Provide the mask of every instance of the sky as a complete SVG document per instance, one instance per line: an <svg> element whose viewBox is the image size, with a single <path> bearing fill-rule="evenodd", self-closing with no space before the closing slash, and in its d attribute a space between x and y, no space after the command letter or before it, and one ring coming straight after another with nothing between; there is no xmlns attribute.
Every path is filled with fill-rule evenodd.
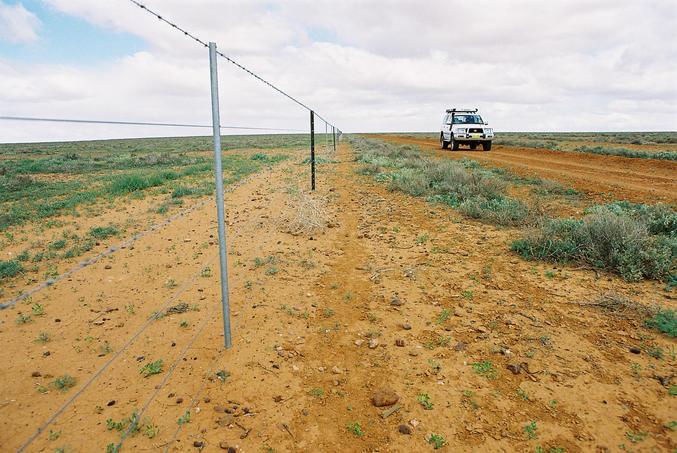
<svg viewBox="0 0 677 453"><path fill-rule="evenodd" d="M424 2L409 0L295 0L273 1L245 0L147 0L143 3L205 40L217 42L218 49L286 91L347 132L406 131L438 131L445 108L479 108L483 118L497 131L677 131L677 3L673 0L428 0ZM0 0L0 115L128 121L211 124L209 65L207 50L126 0ZM219 66L221 125L308 129L308 112L221 58ZM0 120L0 142L14 142L208 134L205 130L172 128L15 122ZM315 130L324 131L325 124L318 120Z"/></svg>

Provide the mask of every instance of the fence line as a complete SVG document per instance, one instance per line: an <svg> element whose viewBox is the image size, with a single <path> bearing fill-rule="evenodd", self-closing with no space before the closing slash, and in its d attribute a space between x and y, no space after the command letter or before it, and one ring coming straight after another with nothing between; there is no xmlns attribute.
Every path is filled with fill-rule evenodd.
<svg viewBox="0 0 677 453"><path fill-rule="evenodd" d="M263 83L307 110L312 111L310 107L249 69L232 58L217 50L216 54ZM159 20L169 25L195 41L205 47L209 47L207 42L199 38L194 34L179 26L146 6L137 0L129 0L129 1L148 13L154 16ZM326 122L329 122L320 115L315 113L318 118Z"/></svg>
<svg viewBox="0 0 677 453"><path fill-rule="evenodd" d="M151 316L123 345L106 363L102 366L67 400L44 422L37 428L36 432L27 439L17 451L22 452L52 423L112 364L153 322L157 320L156 316ZM160 312L168 308L171 303L175 301L193 285L195 281L200 275L203 269L210 264L216 258L216 254L205 261L203 266L168 299L162 304L157 312Z"/></svg>

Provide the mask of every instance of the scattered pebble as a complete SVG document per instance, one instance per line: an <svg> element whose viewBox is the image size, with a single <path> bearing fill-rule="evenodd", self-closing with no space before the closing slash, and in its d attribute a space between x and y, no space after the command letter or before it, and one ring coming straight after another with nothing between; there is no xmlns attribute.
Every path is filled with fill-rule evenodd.
<svg viewBox="0 0 677 453"><path fill-rule="evenodd" d="M404 347L405 345L405 341L402 339L396 339L395 341L395 345L399 347Z"/></svg>
<svg viewBox="0 0 677 453"><path fill-rule="evenodd" d="M332 371L333 374L342 374L343 372L344 371L340 368L336 366L334 366L331 371Z"/></svg>
<svg viewBox="0 0 677 453"><path fill-rule="evenodd" d="M202 441L194 441L193 444L194 447L199 448L203 448L204 446L204 442Z"/></svg>
<svg viewBox="0 0 677 453"><path fill-rule="evenodd" d="M364 343L364 340L360 339L356 339L358 340L355 340L354 344L359 347Z"/></svg>
<svg viewBox="0 0 677 453"><path fill-rule="evenodd" d="M375 349L379 344L378 340L374 338L373 338L369 340L368 347L371 349Z"/></svg>
<svg viewBox="0 0 677 453"><path fill-rule="evenodd" d="M639 354L641 353L641 349L636 347L631 347L630 346L629 351L634 354Z"/></svg>
<svg viewBox="0 0 677 453"><path fill-rule="evenodd" d="M35 371L31 373L31 377L41 377L41 373L39 371Z"/></svg>
<svg viewBox="0 0 677 453"><path fill-rule="evenodd" d="M520 374L521 370L522 369L521 364L510 364L505 367L509 370L515 375Z"/></svg>
<svg viewBox="0 0 677 453"><path fill-rule="evenodd" d="M405 323L401 324L402 329L407 330L411 330L412 328L411 324L409 323Z"/></svg>
<svg viewBox="0 0 677 453"><path fill-rule="evenodd" d="M176 400L176 404L180 404L183 403L183 399L182 397L178 397Z"/></svg>
<svg viewBox="0 0 677 453"><path fill-rule="evenodd" d="M466 344L462 342L458 342L454 347L454 350L458 352L463 351L464 351L467 349L467 345Z"/></svg>
<svg viewBox="0 0 677 453"><path fill-rule="evenodd" d="M371 400L373 405L377 407L391 406L399 401L399 397L394 390L390 388L384 387L385 388L378 389L372 396Z"/></svg>
<svg viewBox="0 0 677 453"><path fill-rule="evenodd" d="M398 430L401 434L410 435L411 435L413 431L411 427L409 425L405 424L400 424L398 428Z"/></svg>
<svg viewBox="0 0 677 453"><path fill-rule="evenodd" d="M47 357L51 355L50 351L44 351L42 355L44 356L42 357Z"/></svg>
<svg viewBox="0 0 677 453"><path fill-rule="evenodd" d="M112 266L110 264L106 264L103 268L108 270L112 269Z"/></svg>
<svg viewBox="0 0 677 453"><path fill-rule="evenodd" d="M400 306L404 305L404 302L399 298L397 293L395 293L391 299L390 305L393 306Z"/></svg>

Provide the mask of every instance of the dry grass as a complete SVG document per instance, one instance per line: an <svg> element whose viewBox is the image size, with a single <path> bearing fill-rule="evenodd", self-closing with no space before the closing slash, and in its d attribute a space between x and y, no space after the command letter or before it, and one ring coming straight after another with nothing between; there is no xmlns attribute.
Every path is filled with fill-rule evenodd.
<svg viewBox="0 0 677 453"><path fill-rule="evenodd" d="M328 226L328 214L326 210L327 201L325 197L314 194L300 192L292 195L289 203L289 207L283 214L281 223L283 231L295 235L300 235L313 234L321 232Z"/></svg>

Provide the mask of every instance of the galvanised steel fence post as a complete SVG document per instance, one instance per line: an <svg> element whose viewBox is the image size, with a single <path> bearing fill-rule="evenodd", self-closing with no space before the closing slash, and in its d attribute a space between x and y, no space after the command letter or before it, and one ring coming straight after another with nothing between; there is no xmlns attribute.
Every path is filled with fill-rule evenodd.
<svg viewBox="0 0 677 453"><path fill-rule="evenodd" d="M314 111L310 110L310 138L311 154L310 158L311 168L311 190L315 191L316 186L315 179L315 148L314 125Z"/></svg>
<svg viewBox="0 0 677 453"><path fill-rule="evenodd" d="M223 182L221 154L221 135L218 90L217 56L216 51L216 44L210 41L209 46L212 114L215 168L216 196L218 227L221 291L221 295L224 335L224 342L225 348L229 349L232 345L228 285L228 279L224 207Z"/></svg>

